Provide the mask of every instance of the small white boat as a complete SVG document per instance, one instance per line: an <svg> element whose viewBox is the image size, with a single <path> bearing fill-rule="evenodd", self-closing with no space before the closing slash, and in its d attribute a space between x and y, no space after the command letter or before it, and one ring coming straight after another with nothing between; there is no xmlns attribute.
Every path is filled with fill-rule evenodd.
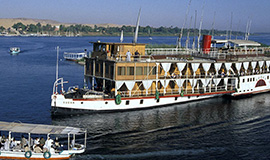
<svg viewBox="0 0 270 160"><path fill-rule="evenodd" d="M0 121L1 141L0 159L69 159L72 155L82 153L85 151L86 145L86 141L87 133L85 129L63 126L44 125L38 124L15 123L13 122L4 122ZM47 140L43 146L41 141L34 141L33 138L38 138L43 135ZM84 144L79 144L75 143L75 137L84 137ZM59 142L58 140L53 143L53 137L57 137L55 136L59 136ZM22 136L21 140L17 140L18 133ZM5 138L1 138L4 134L9 135ZM70 135L74 138L70 141ZM35 142L41 142L39 144Z"/></svg>
<svg viewBox="0 0 270 160"><path fill-rule="evenodd" d="M9 52L10 52L11 55L18 55L20 52L20 48L18 47L11 47Z"/></svg>
<svg viewBox="0 0 270 160"><path fill-rule="evenodd" d="M76 53L72 53L64 52L64 54L63 55L66 60L73 61L79 61L86 57L87 57L87 53L86 52Z"/></svg>

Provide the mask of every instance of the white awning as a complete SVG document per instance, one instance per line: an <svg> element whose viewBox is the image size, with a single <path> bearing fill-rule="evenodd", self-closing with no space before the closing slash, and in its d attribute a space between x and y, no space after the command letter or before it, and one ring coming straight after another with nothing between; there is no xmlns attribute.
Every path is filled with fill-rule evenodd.
<svg viewBox="0 0 270 160"><path fill-rule="evenodd" d="M57 126L49 125L37 124L33 124L9 122L4 122L0 121L0 131L9 131L18 133L22 133L41 134L81 134L86 132L85 130L81 128L77 128L65 126Z"/></svg>
<svg viewBox="0 0 270 160"><path fill-rule="evenodd" d="M228 43L228 40L218 39L214 39L210 42L219 44Z"/></svg>
<svg viewBox="0 0 270 160"><path fill-rule="evenodd" d="M233 43L239 46L261 46L261 44L257 42L248 40L227 40L231 43Z"/></svg>

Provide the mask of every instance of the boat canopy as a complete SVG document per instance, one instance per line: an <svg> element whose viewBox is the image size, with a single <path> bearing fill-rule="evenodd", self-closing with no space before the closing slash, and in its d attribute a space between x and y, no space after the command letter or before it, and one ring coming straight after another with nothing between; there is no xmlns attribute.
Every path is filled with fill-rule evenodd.
<svg viewBox="0 0 270 160"><path fill-rule="evenodd" d="M261 44L257 42L248 40L227 40L231 43L233 43L239 46L261 46Z"/></svg>
<svg viewBox="0 0 270 160"><path fill-rule="evenodd" d="M8 131L20 133L24 133L39 134L82 134L86 132L87 131L81 128L77 128L64 126L55 126L51 125L35 124L20 123L12 122L4 122L0 121L0 131Z"/></svg>
<svg viewBox="0 0 270 160"><path fill-rule="evenodd" d="M228 43L228 40L218 39L213 39L212 42L213 43L219 44Z"/></svg>
<svg viewBox="0 0 270 160"><path fill-rule="evenodd" d="M239 46L261 46L261 44L257 42L248 40L228 40L218 39L214 39L213 38L212 43L220 44L227 43L232 43Z"/></svg>

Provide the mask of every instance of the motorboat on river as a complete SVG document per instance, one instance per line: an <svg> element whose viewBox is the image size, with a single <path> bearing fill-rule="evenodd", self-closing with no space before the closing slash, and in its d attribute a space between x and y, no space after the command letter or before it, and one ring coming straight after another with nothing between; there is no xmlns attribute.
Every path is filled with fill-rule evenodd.
<svg viewBox="0 0 270 160"><path fill-rule="evenodd" d="M4 122L0 121L1 141L0 159L69 159L73 155L85 152L86 144L86 140L87 132L85 129L65 126L42 125L40 124L14 123L16 122ZM44 137L45 144L43 146L41 142L43 138L40 139L40 141L36 141L39 137ZM80 143L75 143L75 136L77 139ZM53 143L53 137L55 137L55 141ZM70 140L70 136L74 137ZM4 137L5 134L8 137ZM18 141L20 135L21 137ZM35 141L33 140L34 137Z"/></svg>
<svg viewBox="0 0 270 160"><path fill-rule="evenodd" d="M18 55L20 52L20 48L18 47L11 47L9 51L11 55Z"/></svg>
<svg viewBox="0 0 270 160"><path fill-rule="evenodd" d="M72 51L72 53L68 52L64 52L63 56L66 60L73 61L78 61L83 60L86 56L87 58L87 53L83 52L80 52L76 53L78 52L73 53Z"/></svg>

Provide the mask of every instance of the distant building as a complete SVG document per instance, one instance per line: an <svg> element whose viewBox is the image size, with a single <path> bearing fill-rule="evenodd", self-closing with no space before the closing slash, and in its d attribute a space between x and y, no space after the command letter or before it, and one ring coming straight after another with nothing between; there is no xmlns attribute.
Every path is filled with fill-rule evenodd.
<svg viewBox="0 0 270 160"><path fill-rule="evenodd" d="M60 30L60 26L55 26L55 30L53 31L59 31Z"/></svg>

